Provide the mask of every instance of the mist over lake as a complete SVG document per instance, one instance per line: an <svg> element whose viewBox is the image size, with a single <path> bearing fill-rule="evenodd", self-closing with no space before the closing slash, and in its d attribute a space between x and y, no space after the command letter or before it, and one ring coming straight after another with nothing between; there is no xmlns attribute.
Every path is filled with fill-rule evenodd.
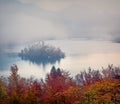
<svg viewBox="0 0 120 104"><path fill-rule="evenodd" d="M120 66L119 60L120 58L120 44L118 43L114 43L110 41L91 40L75 39L71 39L69 40L49 40L45 41L45 43L53 46L58 47L64 52L65 52L66 57L60 60L61 61L57 61L54 63L45 63L47 64L40 63L42 64L33 63L27 60L23 60L19 57L17 53L20 52L21 49L23 49L23 47L27 46L27 44L20 46L22 45L19 45L5 50L7 50L6 53L1 53L0 56L0 76L8 76L10 73L10 69L11 65L15 64L18 66L19 70L19 74L24 77L26 77L28 78L32 76L39 79L41 76L41 78L45 78L45 75L50 72L51 67L54 65L55 67L59 67L65 70L70 72L73 77L79 72L85 70L86 70L90 67L93 69L100 69L103 67L107 67L109 63L117 66Z"/></svg>
<svg viewBox="0 0 120 104"><path fill-rule="evenodd" d="M8 76L10 73L10 67L14 64L18 65L20 75L26 77L34 76L36 78L45 77L46 73L49 73L52 66L59 67L71 73L71 76L75 76L79 71L87 69L90 67L96 69L100 69L109 65L107 64L113 64L120 67L120 27L120 11L119 13L120 7L120 0L89 0L47 0L0 0L0 76ZM61 49L61 51L65 53L65 57L57 55L53 56L58 58L58 56L62 59L58 60L54 60L53 62L46 62L54 59L49 55L51 54L43 56L39 54L43 59L40 61L38 56L35 53L35 57L39 59L34 61L34 57L29 54L29 58L24 57L23 59L17 55L21 52L22 48L23 49L31 44L40 41L44 41L46 44L54 46L52 47L57 47ZM47 50L42 53L47 53ZM48 50L51 51L53 50Z"/></svg>

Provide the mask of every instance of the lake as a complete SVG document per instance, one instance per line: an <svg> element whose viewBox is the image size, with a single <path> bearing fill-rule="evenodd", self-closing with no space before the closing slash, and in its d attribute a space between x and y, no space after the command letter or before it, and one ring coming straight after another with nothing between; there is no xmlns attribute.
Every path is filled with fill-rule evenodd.
<svg viewBox="0 0 120 104"><path fill-rule="evenodd" d="M112 64L115 66L120 66L120 60L119 62L120 56L120 44L118 43L114 43L110 41L94 40L90 40L74 39L67 40L67 39L65 40L49 40L44 42L47 44L49 44L58 47L60 47L63 52L65 52L66 56L66 57L59 62L54 63L54 64L49 63L42 65L44 64L38 64L40 65L31 62L22 60L16 53L18 52L27 45L18 46L7 49L6 49L9 53L10 54L1 53L0 56L0 76L9 76L10 74L10 69L11 65L15 64L17 65L19 69L18 73L23 77L29 78L31 76L38 79L42 78L44 79L46 74L50 72L50 70L53 65L57 68L60 67L60 68L70 72L73 77L78 73L83 70L87 70L90 66L93 69L100 69L103 67L107 68L108 64Z"/></svg>

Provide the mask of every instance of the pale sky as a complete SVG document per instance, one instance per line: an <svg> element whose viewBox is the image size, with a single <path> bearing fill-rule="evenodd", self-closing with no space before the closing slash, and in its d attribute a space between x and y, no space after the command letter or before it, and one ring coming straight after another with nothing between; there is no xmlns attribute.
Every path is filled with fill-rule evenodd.
<svg viewBox="0 0 120 104"><path fill-rule="evenodd" d="M0 0L0 44L1 46L6 44L15 43L21 43L30 41L34 40L59 39L80 38L89 39L96 39L115 40L116 42L120 42L120 0Z"/></svg>

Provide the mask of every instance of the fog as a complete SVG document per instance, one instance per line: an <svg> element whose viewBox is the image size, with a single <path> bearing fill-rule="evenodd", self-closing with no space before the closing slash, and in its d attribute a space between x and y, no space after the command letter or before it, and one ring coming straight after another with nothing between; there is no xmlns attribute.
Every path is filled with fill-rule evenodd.
<svg viewBox="0 0 120 104"><path fill-rule="evenodd" d="M110 40L116 42L120 42L120 11L119 13L120 7L120 0L0 0L0 47L12 45L25 43L39 40L56 39L63 39L78 38L89 39Z"/></svg>

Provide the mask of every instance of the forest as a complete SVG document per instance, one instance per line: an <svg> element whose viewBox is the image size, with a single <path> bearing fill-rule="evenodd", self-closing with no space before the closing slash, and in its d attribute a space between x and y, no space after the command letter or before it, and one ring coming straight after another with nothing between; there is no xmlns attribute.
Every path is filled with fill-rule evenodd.
<svg viewBox="0 0 120 104"><path fill-rule="evenodd" d="M68 72L62 69L58 68L52 67L50 72L46 75L45 79L35 79L31 77L32 78L25 78L21 77L18 73L18 69L17 65L13 65L12 67L11 65L11 72L9 76L7 78L3 76L0 77L0 104L120 104L120 67L116 67L112 65L108 65L108 67L107 68L103 68L100 70L94 70L90 68L86 71L84 70L79 73L74 77L76 78L71 77L70 72Z"/></svg>

